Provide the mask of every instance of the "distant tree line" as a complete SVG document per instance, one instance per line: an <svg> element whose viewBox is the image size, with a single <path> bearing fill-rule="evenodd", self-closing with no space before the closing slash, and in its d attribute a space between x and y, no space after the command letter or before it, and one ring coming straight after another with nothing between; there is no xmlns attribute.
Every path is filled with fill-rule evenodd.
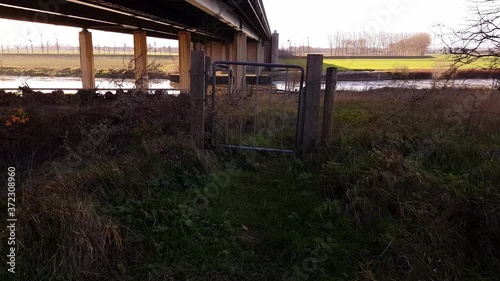
<svg viewBox="0 0 500 281"><path fill-rule="evenodd" d="M431 35L427 33L389 33L385 32L375 33L350 33L337 31L337 32L328 34L329 47L331 56L421 56L426 54L428 48L431 44Z"/></svg>
<svg viewBox="0 0 500 281"><path fill-rule="evenodd" d="M0 43L0 54L6 54L10 53L15 54L63 54L61 53L70 54L79 54L79 47L60 44L59 40L57 39L52 43L47 41L36 44L32 41L26 44L17 44L9 45ZM94 54L101 55L112 55L133 54L134 48L125 44L122 46L112 45L114 46L108 46L98 43L94 45ZM148 52L153 55L171 55L178 52L178 48L169 46L158 46L149 44L148 48Z"/></svg>

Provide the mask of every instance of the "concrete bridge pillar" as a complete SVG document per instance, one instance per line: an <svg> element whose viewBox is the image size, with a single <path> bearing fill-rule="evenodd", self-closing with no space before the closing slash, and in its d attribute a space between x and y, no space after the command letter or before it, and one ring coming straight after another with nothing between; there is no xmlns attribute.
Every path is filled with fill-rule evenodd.
<svg viewBox="0 0 500 281"><path fill-rule="evenodd" d="M210 44L210 52L208 53L211 58L212 62L217 61L225 60L225 53L224 55L225 49L222 42L212 41Z"/></svg>
<svg viewBox="0 0 500 281"><path fill-rule="evenodd" d="M190 90L190 78L191 56L191 32L182 31L178 33L179 53L179 68L180 90Z"/></svg>
<svg viewBox="0 0 500 281"><path fill-rule="evenodd" d="M203 49L206 55L206 56L211 57L212 57L212 42L208 41L210 42L205 42L203 45Z"/></svg>
<svg viewBox="0 0 500 281"><path fill-rule="evenodd" d="M95 78L94 59L92 37L92 33L85 29L79 33L80 62L82 75L82 89L95 89Z"/></svg>
<svg viewBox="0 0 500 281"><path fill-rule="evenodd" d="M200 51L202 51L202 48L203 44L201 43L197 43L199 42L193 44L193 50Z"/></svg>
<svg viewBox="0 0 500 281"><path fill-rule="evenodd" d="M148 65L147 52L148 54L147 45L147 36L145 31L137 30L139 31L134 31L133 35L134 39L134 49L135 71L135 83L137 88L142 89L148 89L148 68L147 70Z"/></svg>
<svg viewBox="0 0 500 281"><path fill-rule="evenodd" d="M247 60L250 62L264 63L264 48L262 42L248 42L247 45ZM262 70L262 67L256 67L255 70L255 74L259 76Z"/></svg>
<svg viewBox="0 0 500 281"><path fill-rule="evenodd" d="M264 54L263 55L265 64L266 63L271 63L271 55L272 57L271 44L273 42L269 41L264 41L263 44L263 50Z"/></svg>
<svg viewBox="0 0 500 281"><path fill-rule="evenodd" d="M271 50L271 63L278 63L279 49L279 35L276 30L274 32L272 35Z"/></svg>
<svg viewBox="0 0 500 281"><path fill-rule="evenodd" d="M247 62L247 38L246 34L242 33L236 33L234 39L234 53L235 57L234 60L240 62ZM236 66L234 72L235 85L236 89L243 89L246 85L246 68L243 66Z"/></svg>
<svg viewBox="0 0 500 281"><path fill-rule="evenodd" d="M262 63L266 62L265 61L265 57L264 46L262 42L259 42L257 45L257 51L256 49L257 55L257 62Z"/></svg>
<svg viewBox="0 0 500 281"><path fill-rule="evenodd" d="M257 53L259 42L247 42L247 61L250 62L258 62Z"/></svg>
<svg viewBox="0 0 500 281"><path fill-rule="evenodd" d="M221 52L221 56L222 60L226 60L225 61L229 60L227 54L228 56L228 51L227 51L229 44L225 42L223 44L222 42Z"/></svg>
<svg viewBox="0 0 500 281"><path fill-rule="evenodd" d="M226 55L226 60L230 61L234 61L235 59L234 42L230 42L226 43L226 49L225 47Z"/></svg>

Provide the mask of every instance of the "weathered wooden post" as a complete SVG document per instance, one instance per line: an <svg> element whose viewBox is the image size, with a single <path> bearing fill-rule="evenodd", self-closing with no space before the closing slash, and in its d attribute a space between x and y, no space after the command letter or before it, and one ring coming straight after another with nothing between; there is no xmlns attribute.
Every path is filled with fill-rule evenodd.
<svg viewBox="0 0 500 281"><path fill-rule="evenodd" d="M337 80L337 68L331 67L327 68L326 77L326 83L324 101L323 121L322 138L322 143L329 143L332 139L333 115L334 111L334 98L336 90Z"/></svg>
<svg viewBox="0 0 500 281"><path fill-rule="evenodd" d="M307 55L306 82L306 88L304 100L300 102L304 102L303 117L302 153L312 153L319 138L320 130L320 125L319 121L320 117L320 97L322 73L323 55Z"/></svg>
<svg viewBox="0 0 500 281"><path fill-rule="evenodd" d="M191 135L195 142L196 146L200 149L204 149L204 126L205 112L204 101L206 88L205 83L206 83L205 72L206 72L205 65L205 55L203 51L197 51L193 50L191 53L190 88L190 98L191 102L190 119L191 125L190 127Z"/></svg>

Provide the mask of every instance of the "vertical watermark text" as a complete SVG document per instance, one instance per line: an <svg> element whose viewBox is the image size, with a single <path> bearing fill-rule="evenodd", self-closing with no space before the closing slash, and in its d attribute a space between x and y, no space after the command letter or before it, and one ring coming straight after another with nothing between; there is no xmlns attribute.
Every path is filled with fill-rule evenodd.
<svg viewBox="0 0 500 281"><path fill-rule="evenodd" d="M17 251L16 238L17 218L16 213L16 167L9 167L7 171L7 230L8 235L7 244L7 268L8 272L14 274L16 270L16 255Z"/></svg>

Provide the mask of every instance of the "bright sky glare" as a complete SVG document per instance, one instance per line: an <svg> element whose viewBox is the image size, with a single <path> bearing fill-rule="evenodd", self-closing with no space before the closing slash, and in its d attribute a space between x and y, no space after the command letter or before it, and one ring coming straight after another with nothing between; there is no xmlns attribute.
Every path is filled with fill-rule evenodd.
<svg viewBox="0 0 500 281"><path fill-rule="evenodd" d="M440 23L449 26L455 26L463 22L467 12L467 7L471 5L470 0L354 0L343 1L322 0L263 0L272 30L277 30L280 34L281 45L286 46L289 39L293 45L307 45L308 38L312 47L328 47L327 33L338 31L351 32L362 31L373 32L379 31L396 32L432 32L435 24ZM37 46L42 41L49 41L54 44L56 36L61 44L77 46L78 42L78 29L66 27L11 21L0 19L0 43L4 45L12 45L16 44L27 45L31 39ZM94 31L94 43L100 45L115 46L132 45L132 36ZM156 44L163 46L176 46L176 41L156 39L152 38L147 40L152 45Z"/></svg>

